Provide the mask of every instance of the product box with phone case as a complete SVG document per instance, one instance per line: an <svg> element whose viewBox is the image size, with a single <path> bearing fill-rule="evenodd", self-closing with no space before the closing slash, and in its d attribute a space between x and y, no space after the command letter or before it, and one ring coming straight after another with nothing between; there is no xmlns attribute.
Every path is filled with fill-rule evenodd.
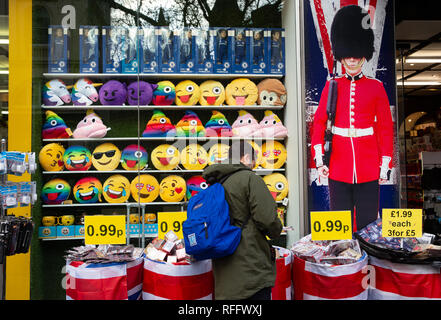
<svg viewBox="0 0 441 320"><path fill-rule="evenodd" d="M154 27L140 27L138 35L139 54L140 72L143 73L158 73L158 29Z"/></svg>
<svg viewBox="0 0 441 320"><path fill-rule="evenodd" d="M48 31L48 73L69 73L69 31L66 27L56 25L58 26L49 26Z"/></svg>
<svg viewBox="0 0 441 320"><path fill-rule="evenodd" d="M97 26L79 26L79 55L80 73L99 73L99 30Z"/></svg>
<svg viewBox="0 0 441 320"><path fill-rule="evenodd" d="M161 27L157 30L159 31L158 40L158 52L159 50L158 59L158 63L159 67L158 72L161 73L177 73L177 44L176 46L177 39L175 32L167 27Z"/></svg>
<svg viewBox="0 0 441 320"><path fill-rule="evenodd" d="M233 57L232 48L232 44L234 36L234 31L227 28L220 27L211 29L215 31L215 43L214 47L215 53L215 63L213 69L213 73L223 74L227 74L231 72L232 64L232 55Z"/></svg>
<svg viewBox="0 0 441 320"><path fill-rule="evenodd" d="M233 73L240 74L246 74L250 73L250 34L251 34L249 30L245 28L234 28L232 31L234 32L232 40L232 54L233 52L232 61L232 69Z"/></svg>
<svg viewBox="0 0 441 320"><path fill-rule="evenodd" d="M124 52L123 48L124 44L124 28L115 26L104 26L102 29L102 53L103 73L109 73L116 74L121 73L122 69L122 62L124 58Z"/></svg>

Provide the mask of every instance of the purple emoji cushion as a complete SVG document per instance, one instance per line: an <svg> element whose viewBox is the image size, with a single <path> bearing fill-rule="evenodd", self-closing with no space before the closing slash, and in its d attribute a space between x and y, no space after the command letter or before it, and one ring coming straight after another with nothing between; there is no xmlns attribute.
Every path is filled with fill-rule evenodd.
<svg viewBox="0 0 441 320"><path fill-rule="evenodd" d="M99 92L99 99L102 105L123 105L127 98L127 90L126 85L116 80L110 80L104 84L101 88Z"/></svg>
<svg viewBox="0 0 441 320"><path fill-rule="evenodd" d="M127 101L129 105L143 105L148 105L152 101L153 91L159 86L156 84L151 84L145 81L138 81L130 83L127 89Z"/></svg>

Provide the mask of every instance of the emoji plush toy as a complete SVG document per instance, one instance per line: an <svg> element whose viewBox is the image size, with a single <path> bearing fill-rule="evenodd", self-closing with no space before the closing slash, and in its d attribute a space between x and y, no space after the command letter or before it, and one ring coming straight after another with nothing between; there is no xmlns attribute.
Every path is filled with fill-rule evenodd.
<svg viewBox="0 0 441 320"><path fill-rule="evenodd" d="M265 116L259 124L261 129L256 131L252 135L256 137L277 138L284 138L288 135L288 131L286 127L282 123L278 116L269 110L265 110Z"/></svg>
<svg viewBox="0 0 441 320"><path fill-rule="evenodd" d="M151 175L143 174L136 177L132 180L130 189L133 199L137 202L145 203L152 202L158 197L159 193L159 183L155 177Z"/></svg>
<svg viewBox="0 0 441 320"><path fill-rule="evenodd" d="M158 86L155 91L154 89L152 103L155 105L172 105L175 100L176 96L176 89L173 83L169 81L161 81L157 83Z"/></svg>
<svg viewBox="0 0 441 320"><path fill-rule="evenodd" d="M92 163L95 169L99 171L110 171L115 170L118 166L120 162L121 158L121 152L114 144L110 143L103 143L95 148L92 154Z"/></svg>
<svg viewBox="0 0 441 320"><path fill-rule="evenodd" d="M176 136L181 137L201 137L205 136L205 129L203 125L197 114L192 111L187 110L184 115L184 117L180 120L176 126Z"/></svg>
<svg viewBox="0 0 441 320"><path fill-rule="evenodd" d="M51 143L46 145L40 150L39 157L39 161L42 167L46 171L62 171L64 167L63 156L65 151L64 147L57 143Z"/></svg>
<svg viewBox="0 0 441 320"><path fill-rule="evenodd" d="M218 81L211 80L207 80L200 85L200 91L201 93L199 101L200 105L205 106L220 106L224 103L225 99L225 89L223 85Z"/></svg>
<svg viewBox="0 0 441 320"><path fill-rule="evenodd" d="M152 100L153 92L159 86L156 84L151 84L145 81L136 81L128 85L127 90L127 101L129 105L142 105L144 106L149 104Z"/></svg>
<svg viewBox="0 0 441 320"><path fill-rule="evenodd" d="M175 147L171 145L167 144L162 144L157 147L152 151L151 155L151 159L153 164L156 169L161 170L172 170L176 168L179 164L180 159L180 155L179 150Z"/></svg>
<svg viewBox="0 0 441 320"><path fill-rule="evenodd" d="M216 144L215 144L209 149L208 156L208 164L210 165L223 162L224 161L228 159L229 150L230 146L226 144L220 143Z"/></svg>
<svg viewBox="0 0 441 320"><path fill-rule="evenodd" d="M148 155L146 149L140 145L138 150L138 145L133 144L128 146L124 149L122 153L121 158L122 167L126 170L141 170L145 168L147 164L148 159Z"/></svg>
<svg viewBox="0 0 441 320"><path fill-rule="evenodd" d="M63 159L66 169L70 171L85 171L89 169L92 164L92 156L90 152L86 147L78 145L74 145L67 148L63 156Z"/></svg>
<svg viewBox="0 0 441 320"><path fill-rule="evenodd" d="M60 204L69 198L71 187L65 180L57 178L49 181L43 185L41 194L42 200L44 204Z"/></svg>
<svg viewBox="0 0 441 320"><path fill-rule="evenodd" d="M263 80L257 85L258 91L259 96L257 102L259 105L270 106L285 106L287 99L287 91L285 87L281 81L277 79L268 78L268 79Z"/></svg>
<svg viewBox="0 0 441 320"><path fill-rule="evenodd" d="M111 128L104 126L102 119L91 109L87 111L85 118L78 123L76 128L73 133L73 138L100 138L104 137Z"/></svg>
<svg viewBox="0 0 441 320"><path fill-rule="evenodd" d="M58 106L66 104L71 102L71 95L68 90L68 89L63 81L59 79L54 79L49 81L44 85L43 90L43 104L46 106Z"/></svg>
<svg viewBox="0 0 441 320"><path fill-rule="evenodd" d="M163 112L158 110L154 110L152 118L148 122L145 129L142 134L143 137L174 137L176 133L175 126L171 122L169 118L165 116Z"/></svg>
<svg viewBox="0 0 441 320"><path fill-rule="evenodd" d="M262 161L262 150L260 146L254 141L250 140L248 140L247 143L249 143L253 148L256 154L256 161L254 169L258 168Z"/></svg>
<svg viewBox="0 0 441 320"><path fill-rule="evenodd" d="M232 126L232 129L234 136L243 137L252 137L256 131L260 130L260 126L256 119L248 112L244 110L240 110L238 118L235 121Z"/></svg>
<svg viewBox="0 0 441 320"><path fill-rule="evenodd" d="M56 114L52 111L48 110L45 114L46 114L46 120L43 125L42 130L42 139L54 139L69 138L72 134L70 129L66 125L63 119Z"/></svg>
<svg viewBox="0 0 441 320"><path fill-rule="evenodd" d="M255 104L258 98L258 91L257 87L254 82L246 78L238 78L229 83L226 88L226 103L231 106L251 105Z"/></svg>
<svg viewBox="0 0 441 320"><path fill-rule="evenodd" d="M103 187L103 195L105 200L110 203L121 203L125 202L129 199L130 195L130 183L128 179L121 175L112 175L104 182Z"/></svg>
<svg viewBox="0 0 441 320"><path fill-rule="evenodd" d="M266 141L262 146L262 157L261 166L266 169L278 169L282 167L285 163L287 158L287 153L286 149L284 145L277 141Z"/></svg>
<svg viewBox="0 0 441 320"><path fill-rule="evenodd" d="M168 202L179 202L183 200L186 194L186 184L185 180L181 177L176 175L170 175L162 180L160 184L160 197L163 201Z"/></svg>
<svg viewBox="0 0 441 320"><path fill-rule="evenodd" d="M126 85L116 80L108 80L102 87L99 92L99 99L102 105L124 105L127 98L127 90Z"/></svg>
<svg viewBox="0 0 441 320"><path fill-rule="evenodd" d="M73 189L74 198L80 203L94 203L101 202L101 198L103 187L101 183L97 178L93 177L86 177L79 180L75 185Z"/></svg>
<svg viewBox="0 0 441 320"><path fill-rule="evenodd" d="M266 175L263 179L272 195L276 202L277 201L281 201L288 195L289 187L288 182L285 176L279 173L273 173L269 175Z"/></svg>
<svg viewBox="0 0 441 320"><path fill-rule="evenodd" d="M198 85L194 82L189 80L184 80L179 83L176 87L176 97L175 101L176 105L181 106L192 106L197 104L199 100L200 96L200 89Z"/></svg>
<svg viewBox="0 0 441 320"><path fill-rule="evenodd" d="M225 116L220 112L214 110L212 113L212 116L205 126L206 134L207 137L229 137L233 136L233 134L232 129Z"/></svg>
<svg viewBox="0 0 441 320"><path fill-rule="evenodd" d="M196 143L192 143L187 146L182 150L180 155L181 163L185 169L190 170L202 170L207 166L208 162L208 155L206 151L203 147Z"/></svg>
<svg viewBox="0 0 441 320"><path fill-rule="evenodd" d="M208 184L204 178L200 175L196 176L194 176L187 180L187 189L186 193L187 199L189 199L201 191L207 189L209 185Z"/></svg>
<svg viewBox="0 0 441 320"><path fill-rule="evenodd" d="M72 89L72 99L73 105L80 106L87 106L91 105L95 102L97 102L99 97L98 93L95 87L103 85L100 83L94 83L90 80L86 78L83 78L78 80L75 84Z"/></svg>

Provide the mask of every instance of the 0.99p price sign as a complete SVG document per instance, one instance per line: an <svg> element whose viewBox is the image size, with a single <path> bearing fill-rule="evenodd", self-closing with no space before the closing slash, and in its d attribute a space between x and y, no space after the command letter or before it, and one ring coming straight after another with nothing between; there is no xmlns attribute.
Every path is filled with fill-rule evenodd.
<svg viewBox="0 0 441 320"><path fill-rule="evenodd" d="M401 238L406 237L414 237L418 238L422 236L422 209L382 209L382 237L397 237Z"/></svg>
<svg viewBox="0 0 441 320"><path fill-rule="evenodd" d="M310 213L311 229L311 240L315 241L320 240L343 240L352 239L351 215L351 211L317 211Z"/></svg>
<svg viewBox="0 0 441 320"><path fill-rule="evenodd" d="M87 214L84 218L85 236L85 245L114 244L126 244L126 215L113 215L109 216L105 215L101 215L87 216Z"/></svg>
<svg viewBox="0 0 441 320"><path fill-rule="evenodd" d="M179 239L183 239L182 224L187 218L187 212L158 212L158 237L163 239L165 234L171 230L177 235Z"/></svg>

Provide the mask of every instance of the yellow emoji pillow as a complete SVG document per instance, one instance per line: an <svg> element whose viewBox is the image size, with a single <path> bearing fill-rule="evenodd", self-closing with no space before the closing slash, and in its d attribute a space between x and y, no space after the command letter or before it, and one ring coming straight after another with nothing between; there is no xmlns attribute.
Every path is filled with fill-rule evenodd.
<svg viewBox="0 0 441 320"><path fill-rule="evenodd" d="M226 103L231 106L255 105L258 98L258 88L254 82L246 78L238 78L229 83L226 88Z"/></svg>
<svg viewBox="0 0 441 320"><path fill-rule="evenodd" d="M211 80L207 80L200 85L200 97L199 101L200 105L207 106L220 106L224 103L225 99L225 89L223 85L219 81Z"/></svg>
<svg viewBox="0 0 441 320"><path fill-rule="evenodd" d="M129 199L130 195L130 184L129 180L125 177L121 175L113 175L104 182L103 187L103 195L106 201L110 203L121 203L125 202Z"/></svg>
<svg viewBox="0 0 441 320"><path fill-rule="evenodd" d="M46 171L62 171L64 167L63 157L65 150L63 146L57 143L51 143L44 146L41 150L39 154L39 161L42 167Z"/></svg>
<svg viewBox="0 0 441 320"><path fill-rule="evenodd" d="M200 98L200 89L198 85L194 82L190 80L184 80L177 84L176 89L176 96L175 101L176 105L181 106L192 106L197 104Z"/></svg>
<svg viewBox="0 0 441 320"><path fill-rule="evenodd" d="M176 168L179 164L180 159L180 155L179 150L175 147L171 145L167 144L162 144L157 147L152 151L151 155L151 159L153 164L156 169L161 170L172 170Z"/></svg>
<svg viewBox="0 0 441 320"><path fill-rule="evenodd" d="M159 193L159 183L155 177L151 175L145 174L141 174L133 179L130 187L132 198L137 202L145 203L152 202L158 197Z"/></svg>
<svg viewBox="0 0 441 320"><path fill-rule="evenodd" d="M162 180L160 184L160 197L163 201L168 202L179 202L183 200L185 196L186 192L186 181L182 177L175 175L170 175Z"/></svg>
<svg viewBox="0 0 441 320"><path fill-rule="evenodd" d="M278 169L282 167L285 163L287 159L287 152L285 147L281 142L271 140L266 142L262 146L262 155L261 166L266 169Z"/></svg>
<svg viewBox="0 0 441 320"><path fill-rule="evenodd" d="M208 158L208 164L210 165L220 163L228 159L229 152L230 146L226 144L220 143L216 144L215 144L209 149Z"/></svg>
<svg viewBox="0 0 441 320"><path fill-rule="evenodd" d="M110 171L115 170L118 166L120 162L121 158L121 152L114 144L110 143L103 143L95 148L92 154L92 163L96 170L101 171Z"/></svg>
<svg viewBox="0 0 441 320"><path fill-rule="evenodd" d="M263 179L268 188L272 195L276 202L277 201L282 201L288 194L289 190L289 186L288 181L285 176L279 173L272 173L272 174L265 176Z"/></svg>
<svg viewBox="0 0 441 320"><path fill-rule="evenodd" d="M208 162L208 155L206 151L203 147L196 143L192 143L187 146L182 150L180 155L181 163L185 169L190 170L202 170L207 166Z"/></svg>

